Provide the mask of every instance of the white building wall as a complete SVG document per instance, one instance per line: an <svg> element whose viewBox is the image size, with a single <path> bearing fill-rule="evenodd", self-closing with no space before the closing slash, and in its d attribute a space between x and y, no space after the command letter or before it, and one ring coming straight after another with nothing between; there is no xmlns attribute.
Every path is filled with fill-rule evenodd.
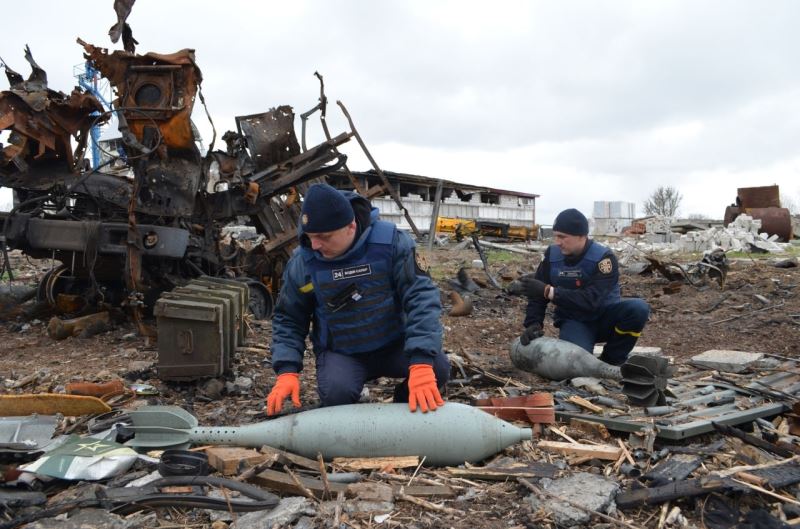
<svg viewBox="0 0 800 529"><path fill-rule="evenodd" d="M634 218L636 218L635 209L635 203L620 201L595 201L593 208L593 222L594 226L593 235L608 235L621 233L624 228L631 225Z"/></svg>
<svg viewBox="0 0 800 529"><path fill-rule="evenodd" d="M504 200L504 196L500 197L500 204L482 204L479 197L475 200L478 193L474 193L470 202L463 202L457 197L451 197L444 199L439 210L439 216L443 217L473 219L487 221L504 223L517 226L533 227L533 221L535 208L534 204L522 206L517 205L517 198L512 196L507 198L514 200ZM434 204L416 196L402 198L403 204L409 212L415 224L422 232L429 229ZM411 229L403 214L391 198L387 197L371 199L372 204L379 209L381 218L395 223L402 229Z"/></svg>

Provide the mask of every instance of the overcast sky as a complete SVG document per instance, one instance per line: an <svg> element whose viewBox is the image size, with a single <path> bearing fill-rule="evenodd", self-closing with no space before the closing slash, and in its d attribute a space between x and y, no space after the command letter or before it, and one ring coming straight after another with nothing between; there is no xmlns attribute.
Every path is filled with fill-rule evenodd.
<svg viewBox="0 0 800 529"><path fill-rule="evenodd" d="M548 225L559 210L575 206L591 216L593 200L634 201L640 214L644 200L659 185L675 186L683 195L681 215L702 214L719 219L739 187L779 184L783 195L800 205L800 3L792 1L532 1L285 1L138 0L128 20L139 43L137 52L170 52L192 47L204 76L203 91L219 135L235 127L234 116L261 112L282 104L292 105L298 114L316 105L319 87L313 71L324 74L333 134L346 130L334 101L341 98L378 163L385 169L539 194L537 221ZM4 10L0 55L13 68L28 76L22 48L29 44L38 63L48 72L51 88L67 92L75 85L72 68L83 61L77 36L96 45L113 48L106 31L116 21L112 0L59 1L30 0L9 4ZM353 170L370 168L354 142L344 148ZM196 106L194 118L208 145L212 131L201 109ZM318 120L308 138L319 142Z"/></svg>

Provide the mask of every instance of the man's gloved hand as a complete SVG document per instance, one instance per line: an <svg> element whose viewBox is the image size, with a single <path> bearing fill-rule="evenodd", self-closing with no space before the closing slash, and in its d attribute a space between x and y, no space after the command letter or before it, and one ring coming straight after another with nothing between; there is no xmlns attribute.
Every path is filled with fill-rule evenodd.
<svg viewBox="0 0 800 529"><path fill-rule="evenodd" d="M525 330L520 337L520 345L527 346L533 340L543 336L543 329L541 324L536 323L528 326Z"/></svg>
<svg viewBox="0 0 800 529"><path fill-rule="evenodd" d="M529 274L521 277L519 280L523 291L528 298L533 299L543 299L545 291L547 285L543 282L535 278L534 274Z"/></svg>
<svg viewBox="0 0 800 529"><path fill-rule="evenodd" d="M411 412L417 411L418 404L423 413L436 410L438 406L443 406L444 402L438 390L435 374L431 365L423 364L412 364L409 369L408 385L409 393L408 405Z"/></svg>
<svg viewBox="0 0 800 529"><path fill-rule="evenodd" d="M271 416L282 411L283 403L286 398L291 396L293 405L297 408L301 406L299 395L300 386L298 373L285 373L278 376L276 383L267 398L267 414Z"/></svg>

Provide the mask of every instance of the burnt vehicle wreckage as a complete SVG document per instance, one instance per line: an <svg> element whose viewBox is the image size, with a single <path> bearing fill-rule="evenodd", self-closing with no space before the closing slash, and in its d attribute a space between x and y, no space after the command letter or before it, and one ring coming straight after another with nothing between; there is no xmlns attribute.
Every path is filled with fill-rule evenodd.
<svg viewBox="0 0 800 529"><path fill-rule="evenodd" d="M303 115L301 143L294 132L292 107L280 106L263 113L236 117L237 130L223 134L226 150L213 150L213 139L208 154L202 157L190 117L197 98L205 105L200 89L202 77L191 49L167 55L106 50L78 40L88 64L110 82L116 97L109 111L94 96L77 88L69 95L47 88L47 76L26 49L26 58L34 71L27 80L5 65L11 89L0 93L0 132L8 131L8 145L0 145L0 185L14 189L16 206L3 217L3 272L12 274L6 248L17 249L34 258L50 258L62 264L48 272L38 286L37 299L67 313L81 313L98 306L124 306L130 311L141 333L152 337L154 331L143 322L160 294L203 274L244 280L250 288L251 310L257 318L269 318L285 264L295 247L301 197L307 187L333 171L347 170L346 158L337 148L355 137L377 169L343 104L339 103L352 129L332 137L325 122L326 99L320 74L320 103ZM109 169L110 162L88 169L84 156L92 127L109 121L112 114L117 116L122 144L110 161L127 166L127 175ZM263 235L263 242L249 247L223 235L223 227L243 219ZM305 143L306 119L319 110L326 141L307 149ZM387 193L400 200L388 182L366 193L352 177L355 189L370 196Z"/></svg>

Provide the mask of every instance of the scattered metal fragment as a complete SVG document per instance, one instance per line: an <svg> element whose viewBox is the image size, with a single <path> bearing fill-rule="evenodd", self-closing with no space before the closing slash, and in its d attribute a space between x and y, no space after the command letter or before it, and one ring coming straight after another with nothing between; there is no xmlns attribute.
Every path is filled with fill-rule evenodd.
<svg viewBox="0 0 800 529"><path fill-rule="evenodd" d="M669 360L663 356L645 355L631 355L620 368L622 379L622 392L627 396L629 401L632 405L644 407L661 406L666 404L665 392L668 379L673 372L669 365Z"/></svg>
<svg viewBox="0 0 800 529"><path fill-rule="evenodd" d="M71 436L67 441L56 448L49 451L34 462L19 467L25 471L41 475L70 480L100 480L122 474L128 470L136 460L138 456L134 450L117 443L95 439L85 439L78 436Z"/></svg>
<svg viewBox="0 0 800 529"><path fill-rule="evenodd" d="M52 415L32 415L23 417L0 417L0 452L33 452L40 451L50 443L58 422L57 417Z"/></svg>
<svg viewBox="0 0 800 529"><path fill-rule="evenodd" d="M668 458L663 460L642 476L642 479L649 482L651 487L661 486L670 482L681 481L689 477L696 469L700 467L703 461L701 457L685 454L675 454Z"/></svg>
<svg viewBox="0 0 800 529"><path fill-rule="evenodd" d="M90 396L101 398L106 395L122 392L125 388L124 382L120 379L116 379L109 382L103 383L81 382L73 382L66 384L65 389L67 394Z"/></svg>
<svg viewBox="0 0 800 529"><path fill-rule="evenodd" d="M786 259L780 260L772 264L773 267L786 269L791 268L798 268L798 259L795 257L791 257Z"/></svg>
<svg viewBox="0 0 800 529"><path fill-rule="evenodd" d="M449 294L450 301L453 305L448 314L450 316L457 317L470 315L473 310L473 306L471 298L468 296L462 297L458 292L452 291Z"/></svg>
<svg viewBox="0 0 800 529"><path fill-rule="evenodd" d="M790 443L781 442L773 443L767 441L761 438L734 427L715 423L711 423L716 431L724 435L737 438L751 445L762 449L781 457L788 458L800 454L800 448Z"/></svg>
<svg viewBox="0 0 800 529"><path fill-rule="evenodd" d="M160 391L155 387L149 384L136 383L131 385L130 384L130 388L136 395L141 396L152 396L159 395Z"/></svg>
<svg viewBox="0 0 800 529"><path fill-rule="evenodd" d="M637 432L647 430L653 421L657 437L664 439L678 440L714 431L713 422L729 425L743 424L764 417L770 417L788 410L786 402L791 401L791 396L800 392L800 375L790 371L780 371L739 384L729 379L715 380L710 384L704 381L702 385L688 381L670 381L666 395L668 405L677 408L677 412L657 417L649 417L641 412L630 411L626 414L620 414L615 410L614 414L586 414L575 411L556 409L556 415L561 421L576 418L603 424L609 429L628 432Z"/></svg>
<svg viewBox="0 0 800 529"><path fill-rule="evenodd" d="M48 335L55 340L63 340L70 337L77 336L87 338L106 331L110 330L111 326L110 313L107 311L97 313L65 320L55 316L49 322L47 328Z"/></svg>
<svg viewBox="0 0 800 529"><path fill-rule="evenodd" d="M124 50L130 53L135 53L135 45L139 43L133 37L131 28L126 21L131 12L135 0L114 0L114 7L117 17L117 22L110 28L108 33L112 43L117 43L122 36Z"/></svg>
<svg viewBox="0 0 800 529"><path fill-rule="evenodd" d="M496 397L484 399L477 399L474 404L478 408L497 417L507 421L515 421L528 422L532 424L555 424L555 419L553 395L547 393L537 393L528 395L515 397Z"/></svg>
<svg viewBox="0 0 800 529"><path fill-rule="evenodd" d="M466 268L460 267L458 271L455 279L449 280L449 284L461 294L473 294L480 290L480 287L469 275Z"/></svg>
<svg viewBox="0 0 800 529"><path fill-rule="evenodd" d="M696 275L702 276L706 276L717 281L721 289L724 287L729 267L729 263L725 251L720 248L715 249L705 252L702 259L697 265L697 271Z"/></svg>
<svg viewBox="0 0 800 529"><path fill-rule="evenodd" d="M498 289L502 288L495 278L490 273L488 265L488 261L477 234L473 233L471 237L473 244L478 253L483 265L484 270L492 286Z"/></svg>

